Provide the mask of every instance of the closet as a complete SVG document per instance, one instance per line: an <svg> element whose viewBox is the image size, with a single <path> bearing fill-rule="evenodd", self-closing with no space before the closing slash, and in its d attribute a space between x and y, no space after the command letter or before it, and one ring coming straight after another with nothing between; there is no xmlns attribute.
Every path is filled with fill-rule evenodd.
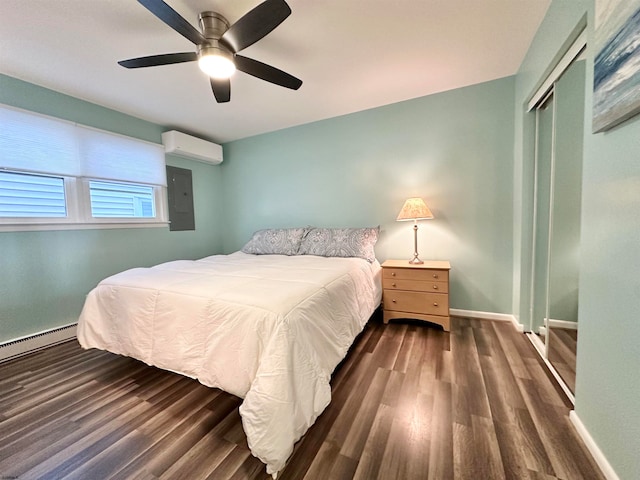
<svg viewBox="0 0 640 480"><path fill-rule="evenodd" d="M552 367L552 371L572 400L575 389L576 356L577 346L581 200L585 83L584 37L582 35L572 46L549 78L544 89L534 96L530 105L530 114L535 115L533 228L531 257L530 336L535 346Z"/></svg>

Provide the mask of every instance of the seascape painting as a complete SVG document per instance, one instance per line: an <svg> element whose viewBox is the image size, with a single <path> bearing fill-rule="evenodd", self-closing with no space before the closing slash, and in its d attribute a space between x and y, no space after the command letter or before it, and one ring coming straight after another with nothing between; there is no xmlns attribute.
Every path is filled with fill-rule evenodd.
<svg viewBox="0 0 640 480"><path fill-rule="evenodd" d="M619 124L640 112L640 0L595 0L595 48L593 106L593 133L602 132Z"/></svg>

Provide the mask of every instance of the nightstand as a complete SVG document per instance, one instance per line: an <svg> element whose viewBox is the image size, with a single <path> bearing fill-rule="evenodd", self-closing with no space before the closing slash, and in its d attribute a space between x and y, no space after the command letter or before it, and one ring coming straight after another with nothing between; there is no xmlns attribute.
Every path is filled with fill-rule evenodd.
<svg viewBox="0 0 640 480"><path fill-rule="evenodd" d="M445 331L450 331L449 300L449 277L450 263L446 261L427 261L419 265L410 264L407 260L387 260L382 264L383 300L383 320L386 325L391 319L418 319L441 325Z"/></svg>

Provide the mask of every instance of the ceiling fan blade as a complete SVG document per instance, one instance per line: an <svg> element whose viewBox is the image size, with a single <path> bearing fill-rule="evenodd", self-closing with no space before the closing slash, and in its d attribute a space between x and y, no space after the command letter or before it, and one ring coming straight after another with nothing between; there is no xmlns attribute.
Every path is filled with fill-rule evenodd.
<svg viewBox="0 0 640 480"><path fill-rule="evenodd" d="M185 19L162 0L137 0L152 13L166 24L189 40L193 43L197 45L201 44L205 39L201 32L194 27Z"/></svg>
<svg viewBox="0 0 640 480"><path fill-rule="evenodd" d="M185 52L183 53L178 53L155 55L142 57L119 61L118 64L126 68L136 68L156 66L196 61L197 59L197 54L193 52Z"/></svg>
<svg viewBox="0 0 640 480"><path fill-rule="evenodd" d="M238 52L256 42L267 35L281 23L291 14L291 10L287 3L283 0L266 0L243 16L228 29L222 36L220 41L234 52Z"/></svg>
<svg viewBox="0 0 640 480"><path fill-rule="evenodd" d="M230 79L217 79L211 78L210 81L213 93L218 103L225 103L230 101Z"/></svg>
<svg viewBox="0 0 640 480"><path fill-rule="evenodd" d="M237 69L243 72L258 78L280 86L295 90L299 89L303 82L299 79L283 71L271 66L250 58L238 55L235 55L234 60Z"/></svg>

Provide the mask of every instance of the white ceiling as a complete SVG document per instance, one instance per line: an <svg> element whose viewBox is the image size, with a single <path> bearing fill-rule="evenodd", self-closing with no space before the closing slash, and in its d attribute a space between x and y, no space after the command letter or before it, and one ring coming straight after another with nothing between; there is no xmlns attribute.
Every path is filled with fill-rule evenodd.
<svg viewBox="0 0 640 480"><path fill-rule="evenodd" d="M551 0L287 0L293 13L267 37L242 51L242 55L270 64L304 80L298 92L279 87L239 72L232 78L230 103L216 104L208 81L195 62L131 70L118 66L118 60L148 55L196 50L194 45L159 20L135 0L0 0L0 72L8 75L160 124L194 134L220 143L495 79L516 73ZM164 0L197 28L198 13L209 9L220 13L233 23L261 0Z"/></svg>

